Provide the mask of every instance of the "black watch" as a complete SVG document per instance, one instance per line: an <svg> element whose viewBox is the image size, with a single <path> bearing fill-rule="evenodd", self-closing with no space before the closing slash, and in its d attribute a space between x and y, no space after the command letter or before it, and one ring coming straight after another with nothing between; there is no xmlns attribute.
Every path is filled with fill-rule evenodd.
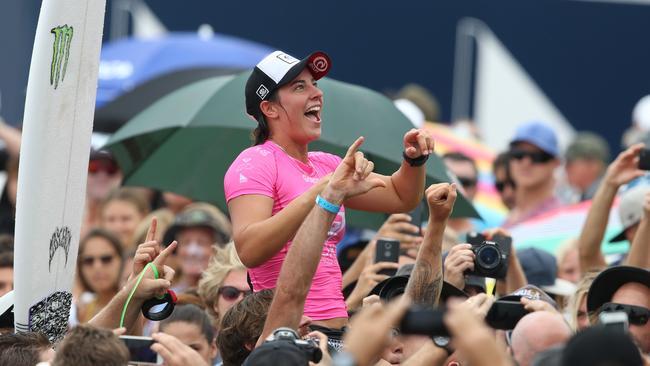
<svg viewBox="0 0 650 366"><path fill-rule="evenodd" d="M433 338L433 340L434 344L440 348L444 349L447 353L448 357L449 356L454 353L454 351L450 346L450 338L448 337L441 336L437 336Z"/></svg>
<svg viewBox="0 0 650 366"><path fill-rule="evenodd" d="M425 164L429 157L429 154L425 155L426 154L423 154L416 158L411 158L407 155L405 151L403 153L403 157L406 162L412 167L417 167L421 166Z"/></svg>

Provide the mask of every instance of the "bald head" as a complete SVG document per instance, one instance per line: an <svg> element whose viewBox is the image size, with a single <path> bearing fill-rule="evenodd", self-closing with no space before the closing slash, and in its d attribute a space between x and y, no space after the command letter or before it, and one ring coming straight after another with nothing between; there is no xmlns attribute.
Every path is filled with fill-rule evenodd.
<svg viewBox="0 0 650 366"><path fill-rule="evenodd" d="M557 345L565 343L572 336L572 332L568 325L561 315L545 311L538 311L526 315L518 322L512 333L511 342L511 347L514 358L520 366L529 366L536 354Z"/></svg>

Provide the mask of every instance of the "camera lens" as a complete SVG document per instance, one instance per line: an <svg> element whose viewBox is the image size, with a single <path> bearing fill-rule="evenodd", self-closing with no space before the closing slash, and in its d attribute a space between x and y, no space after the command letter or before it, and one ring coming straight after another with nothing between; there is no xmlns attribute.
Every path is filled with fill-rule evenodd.
<svg viewBox="0 0 650 366"><path fill-rule="evenodd" d="M483 245L478 251L476 255L478 265L485 269L493 269L497 267L500 263L500 252L496 246L492 245Z"/></svg>

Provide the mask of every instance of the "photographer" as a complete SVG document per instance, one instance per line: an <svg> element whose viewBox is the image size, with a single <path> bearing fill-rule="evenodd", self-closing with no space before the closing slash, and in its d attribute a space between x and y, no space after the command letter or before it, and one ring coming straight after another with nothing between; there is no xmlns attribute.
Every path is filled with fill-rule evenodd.
<svg viewBox="0 0 650 366"><path fill-rule="evenodd" d="M636 144L623 151L608 167L604 177L593 199L578 241L581 270L582 274L593 269L601 269L607 265L601 250L601 245L609 219L609 213L617 193L620 187L636 178L643 176L645 172L638 169L638 154L644 148L644 144ZM638 226L638 220L629 220L621 214L624 231L614 239L622 240L627 239L631 244ZM619 207L619 214L627 209L622 202ZM634 212L627 210L629 212L626 216ZM629 202L633 204L633 200Z"/></svg>

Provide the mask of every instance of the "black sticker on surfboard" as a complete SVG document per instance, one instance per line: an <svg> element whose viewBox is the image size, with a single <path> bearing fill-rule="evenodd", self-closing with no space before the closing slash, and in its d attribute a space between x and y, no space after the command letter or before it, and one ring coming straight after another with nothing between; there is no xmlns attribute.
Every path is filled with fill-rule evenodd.
<svg viewBox="0 0 650 366"><path fill-rule="evenodd" d="M47 336L50 342L54 343L60 341L66 333L68 328L68 321L71 307L72 295L70 292L57 291L38 303L29 308L29 331L40 332Z"/></svg>
<svg viewBox="0 0 650 366"><path fill-rule="evenodd" d="M55 254L58 249L61 248L64 250L65 256L65 265L67 266L69 252L71 241L71 233L70 229L66 226L59 228L57 227L50 240L49 255L49 270L51 273L51 264Z"/></svg>

